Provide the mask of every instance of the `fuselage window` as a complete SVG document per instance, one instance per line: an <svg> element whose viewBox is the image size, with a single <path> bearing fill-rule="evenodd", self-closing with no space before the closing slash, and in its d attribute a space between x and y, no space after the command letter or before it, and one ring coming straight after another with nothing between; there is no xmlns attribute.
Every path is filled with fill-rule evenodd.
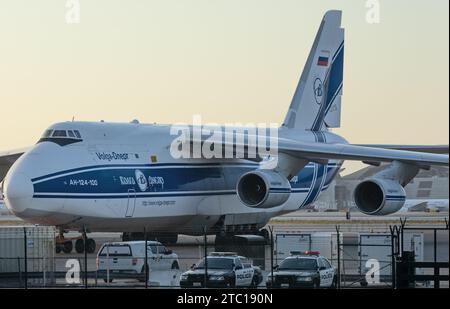
<svg viewBox="0 0 450 309"><path fill-rule="evenodd" d="M68 131L68 136L74 138L75 138L75 136L72 130L68 130L67 133Z"/></svg>
<svg viewBox="0 0 450 309"><path fill-rule="evenodd" d="M53 133L53 137L66 137L67 135L65 130L55 130Z"/></svg>
<svg viewBox="0 0 450 309"><path fill-rule="evenodd" d="M74 130L74 133L77 138L81 138L81 135L79 131L78 130Z"/></svg>

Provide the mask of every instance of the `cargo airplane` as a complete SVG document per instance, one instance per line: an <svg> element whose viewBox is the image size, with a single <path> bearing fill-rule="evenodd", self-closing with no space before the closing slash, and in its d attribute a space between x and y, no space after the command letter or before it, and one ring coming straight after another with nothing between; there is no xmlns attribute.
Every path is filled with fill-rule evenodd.
<svg viewBox="0 0 450 309"><path fill-rule="evenodd" d="M277 162L275 167L266 168L267 162L275 159L258 153L255 158L248 157L245 142L234 142L234 137L212 138L215 146L233 151L235 158L174 158L169 152L175 138L192 145L206 142L211 136L188 134L173 137L170 125L140 124L137 120L130 123L85 122L72 121L53 124L44 133L37 143L25 152L10 152L0 156L0 167L6 174L3 183L4 200L9 210L17 216L31 223L56 226L62 232L72 230L94 232L107 231L124 233L124 239L142 239L144 228L148 236L174 243L179 234L199 235L205 232L218 237L231 237L230 235L264 233L264 227L272 217L298 210L312 204L329 185L338 172L344 160L354 160L376 165L389 162L390 168L363 181L354 190L355 203L361 212L372 215L386 215L399 211L405 203L405 187L420 171L434 165L448 166L448 146L362 145L351 144L329 129L340 127L341 99L343 89L344 47L344 30L341 26L341 11L329 11L324 16L283 123L277 130Z"/></svg>

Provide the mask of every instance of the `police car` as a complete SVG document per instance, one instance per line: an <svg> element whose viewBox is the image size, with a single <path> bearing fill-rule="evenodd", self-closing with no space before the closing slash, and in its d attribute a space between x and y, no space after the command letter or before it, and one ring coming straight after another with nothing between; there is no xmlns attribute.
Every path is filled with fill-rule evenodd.
<svg viewBox="0 0 450 309"><path fill-rule="evenodd" d="M191 269L180 276L180 287L184 288L205 287L205 273L207 274L206 287L211 287L215 288L224 287L256 287L262 282L263 278L262 273L259 267L253 265L251 261L245 257L239 256L235 253L225 252L212 252L206 259L202 259L197 265L193 265Z"/></svg>
<svg viewBox="0 0 450 309"><path fill-rule="evenodd" d="M273 274L269 274L266 283L266 287L271 288L335 288L337 283L336 270L327 259L320 255L320 253L316 251L308 251L304 252L291 252L291 255L282 261L279 266L275 267Z"/></svg>

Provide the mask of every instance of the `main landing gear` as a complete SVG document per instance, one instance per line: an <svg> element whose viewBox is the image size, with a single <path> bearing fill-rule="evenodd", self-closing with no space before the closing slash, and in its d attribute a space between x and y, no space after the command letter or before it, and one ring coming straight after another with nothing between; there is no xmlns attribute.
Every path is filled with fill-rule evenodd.
<svg viewBox="0 0 450 309"><path fill-rule="evenodd" d="M86 249L87 253L94 253L96 248L96 244L94 239L90 238L87 238L86 241ZM84 239L82 238L80 238L75 241L75 249L77 253L84 253L85 248Z"/></svg>
<svg viewBox="0 0 450 309"><path fill-rule="evenodd" d="M65 239L63 235L59 234L55 239L55 247L56 253L61 253L61 251L67 254L71 253L73 249L73 244L71 240Z"/></svg>
<svg viewBox="0 0 450 309"><path fill-rule="evenodd" d="M75 237L70 238L64 237L64 231L61 230L59 234L55 240L56 245L55 248L56 253L64 252L66 254L71 254L75 246L75 252L79 254L84 253L85 249L84 238L83 236ZM96 243L94 239L90 238L86 238L86 253L94 253L96 248Z"/></svg>

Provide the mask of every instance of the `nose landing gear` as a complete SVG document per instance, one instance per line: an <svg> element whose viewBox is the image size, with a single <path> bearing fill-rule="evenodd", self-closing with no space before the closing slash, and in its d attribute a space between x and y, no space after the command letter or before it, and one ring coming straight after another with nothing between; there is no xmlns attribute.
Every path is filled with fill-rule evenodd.
<svg viewBox="0 0 450 309"><path fill-rule="evenodd" d="M64 237L58 236L55 241L56 242L56 246L55 247L56 253L61 253L61 251L67 254L71 253L73 248L73 244L71 240L64 239Z"/></svg>
<svg viewBox="0 0 450 309"><path fill-rule="evenodd" d="M74 245L73 242L75 242L75 251L80 254L84 252L85 248L83 236L75 237L70 238L64 237L64 231L60 231L59 235L55 238L55 249L56 253L61 253L61 251L67 254L72 253ZM94 239L90 238L86 238L86 249L87 253L94 253L96 248L96 243Z"/></svg>
<svg viewBox="0 0 450 309"><path fill-rule="evenodd" d="M86 244L86 249L87 253L94 253L96 248L96 244L94 239L88 238L87 237ZM80 238L75 241L75 249L77 253L84 253L85 247L83 238Z"/></svg>
<svg viewBox="0 0 450 309"><path fill-rule="evenodd" d="M61 253L61 251L67 254L71 253L73 249L73 244L71 239L68 239L64 237L63 233L60 233L55 239L55 247L56 253Z"/></svg>

